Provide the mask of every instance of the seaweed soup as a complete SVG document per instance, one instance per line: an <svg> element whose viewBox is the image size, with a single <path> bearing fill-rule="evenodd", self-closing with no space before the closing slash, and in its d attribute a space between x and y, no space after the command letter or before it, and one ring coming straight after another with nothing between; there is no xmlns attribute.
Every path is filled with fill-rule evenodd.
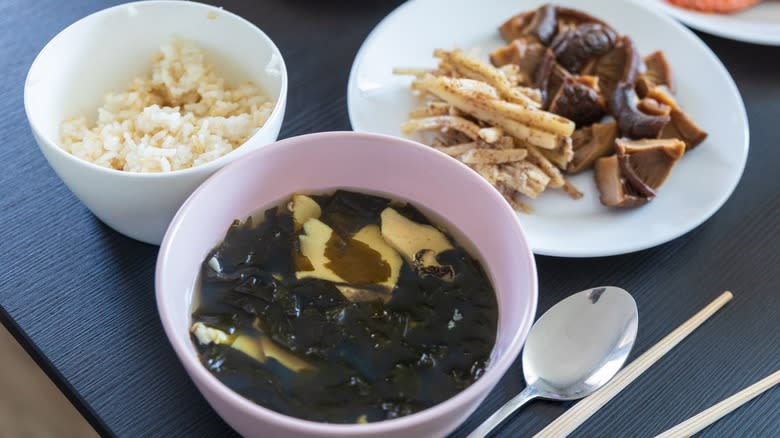
<svg viewBox="0 0 780 438"><path fill-rule="evenodd" d="M202 364L230 389L269 409L298 418L331 423L366 423L404 416L435 405L462 391L481 376L487 365L496 337L498 312L495 292L480 263L444 230L435 226L415 206L372 195L340 190L328 195L295 195L282 204L246 221L233 221L221 243L204 259L196 286L191 333Z"/></svg>

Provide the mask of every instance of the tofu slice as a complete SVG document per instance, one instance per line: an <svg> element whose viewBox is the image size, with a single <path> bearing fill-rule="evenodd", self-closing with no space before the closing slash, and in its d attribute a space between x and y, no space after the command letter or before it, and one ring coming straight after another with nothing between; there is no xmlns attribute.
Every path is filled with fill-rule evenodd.
<svg viewBox="0 0 780 438"><path fill-rule="evenodd" d="M403 262L401 257L385 240L382 236L379 225L367 225L360 229L353 237L354 240L360 241L379 253L383 261L389 265L390 269L390 274L387 280L378 285L385 287L389 292L394 289L398 279Z"/></svg>
<svg viewBox="0 0 780 438"><path fill-rule="evenodd" d="M327 244L333 236L333 230L318 219L312 218L303 223L304 233L299 236L301 254L307 258L311 266L304 270L299 267L295 274L298 279L307 278L317 278L336 283L350 283L327 266L331 261L326 255ZM379 283L372 283L383 287L390 291L394 288L397 282L403 262L400 256L383 238L379 227L375 225L367 225L359 230L351 239L362 243L378 253L381 258L390 268L389 276Z"/></svg>
<svg viewBox="0 0 780 438"><path fill-rule="evenodd" d="M231 345L231 348L238 350L250 357L262 363L267 359L260 339L254 337L243 335L238 335Z"/></svg>
<svg viewBox="0 0 780 438"><path fill-rule="evenodd" d="M196 338L200 344L208 344L212 343L219 344L229 344L229 335L223 331L207 326L199 321L192 325L190 330Z"/></svg>
<svg viewBox="0 0 780 438"><path fill-rule="evenodd" d="M435 256L444 251L453 249L452 245L443 233L431 225L417 223L408 219L393 208L388 207L381 214L381 234L385 241L402 255L408 262L414 266L415 262L419 263L418 254L422 251L429 250L432 254L427 253L423 261L426 266L436 266Z"/></svg>
<svg viewBox="0 0 780 438"><path fill-rule="evenodd" d="M345 281L325 265L330 261L325 255L325 250L328 242L331 238L333 234L333 230L326 224L315 218L311 218L303 224L304 233L299 236L300 248L301 253L308 259L313 269L309 270L296 270L296 276L298 279L309 278L317 278L333 282L340 283Z"/></svg>
<svg viewBox="0 0 780 438"><path fill-rule="evenodd" d="M231 337L226 333L220 330L206 326L205 324L198 322L191 327L191 331L201 344L208 344L213 343L227 345L264 364L269 356L287 368L295 372L314 369L314 367L305 361L277 344L265 335L256 336L238 335L231 342Z"/></svg>
<svg viewBox="0 0 780 438"><path fill-rule="evenodd" d="M262 350L265 354L265 356L273 358L281 364L292 371L299 372L316 369L316 368L294 354L286 350L277 344L267 336L263 336L259 339Z"/></svg>
<svg viewBox="0 0 780 438"><path fill-rule="evenodd" d="M307 221L313 218L318 220L321 215L321 209L318 203L308 196L302 195L294 195L291 202L290 207L293 214L293 218L296 229L298 229Z"/></svg>

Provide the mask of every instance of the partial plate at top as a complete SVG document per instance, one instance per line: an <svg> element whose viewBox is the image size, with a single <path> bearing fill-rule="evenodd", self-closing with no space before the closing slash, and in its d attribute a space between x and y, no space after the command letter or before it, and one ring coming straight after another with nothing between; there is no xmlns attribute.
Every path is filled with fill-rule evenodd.
<svg viewBox="0 0 780 438"><path fill-rule="evenodd" d="M517 214L536 254L572 257L590 257L623 254L662 244L695 228L716 212L736 187L745 165L748 149L748 124L743 102L731 76L710 49L694 34L656 8L634 1L593 0L588 2L560 1L556 4L580 9L607 22L619 32L630 35L642 56L662 48L672 67L676 96L681 106L709 135L706 141L683 157L651 203L633 210L617 210L601 206L591 170L569 179L585 196L573 201L559 190L549 190L529 203L536 211L532 214ZM498 26L513 15L538 7L543 1L493 0L487 3L470 0L412 0L402 5L384 19L371 33L361 47L353 64L348 86L348 105L350 120L354 130L400 136L400 125L421 101L409 89L412 78L392 75L393 67L435 68L433 50L458 48L477 53L485 60L490 51L504 44L498 33Z"/></svg>
<svg viewBox="0 0 780 438"><path fill-rule="evenodd" d="M701 31L729 39L758 44L780 46L780 1L774 0L765 0L755 6L740 12L729 14L704 13L685 9L671 4L664 0L650 0L649 3L691 27Z"/></svg>

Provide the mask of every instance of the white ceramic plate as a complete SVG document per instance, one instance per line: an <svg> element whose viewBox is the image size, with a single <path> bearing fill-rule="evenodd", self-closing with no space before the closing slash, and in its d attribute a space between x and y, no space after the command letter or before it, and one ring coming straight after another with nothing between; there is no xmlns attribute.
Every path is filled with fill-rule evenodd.
<svg viewBox="0 0 780 438"><path fill-rule="evenodd" d="M766 0L747 10L732 14L715 14L692 11L672 5L663 0L651 0L650 3L688 25L698 30L726 38L752 43L768 45L780 45L780 1L774 0Z"/></svg>
<svg viewBox="0 0 780 438"><path fill-rule="evenodd" d="M730 75L710 49L690 31L657 10L632 1L595 0L590 2L560 1L556 3L579 8L605 20L620 32L629 34L643 55L660 48L664 50L672 65L678 99L684 109L710 134L708 139L684 157L658 192L658 197L652 202L635 210L614 210L602 206L590 171L570 179L586 196L575 202L559 191L551 190L529 203L536 211L530 215L518 215L536 254L572 257L592 257L627 253L655 246L673 239L695 228L717 211L737 185L746 161L748 148L748 124L743 102ZM353 64L348 87L348 108L353 130L400 136L399 126L406 118L410 110L419 104L408 88L412 78L392 76L392 67L433 67L437 64L431 53L436 48L480 49L483 56L503 43L496 28L511 15L539 6L543 1L493 0L487 3L468 0L413 0L401 6L383 20L371 33L359 51Z"/></svg>

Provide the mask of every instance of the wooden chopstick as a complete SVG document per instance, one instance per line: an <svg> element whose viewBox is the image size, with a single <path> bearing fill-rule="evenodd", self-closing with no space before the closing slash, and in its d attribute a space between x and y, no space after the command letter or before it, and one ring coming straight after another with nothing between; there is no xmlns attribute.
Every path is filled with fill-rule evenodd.
<svg viewBox="0 0 780 438"><path fill-rule="evenodd" d="M656 438L668 438L687 437L697 433L720 419L734 410L767 390L780 383L780 369L772 374L715 405L701 412L693 417L656 436Z"/></svg>
<svg viewBox="0 0 780 438"><path fill-rule="evenodd" d="M734 297L730 291L725 291L721 295L691 318L669 334L622 370L610 381L603 387L581 401L559 417L537 434L535 438L560 437L567 436L658 360L662 357Z"/></svg>

